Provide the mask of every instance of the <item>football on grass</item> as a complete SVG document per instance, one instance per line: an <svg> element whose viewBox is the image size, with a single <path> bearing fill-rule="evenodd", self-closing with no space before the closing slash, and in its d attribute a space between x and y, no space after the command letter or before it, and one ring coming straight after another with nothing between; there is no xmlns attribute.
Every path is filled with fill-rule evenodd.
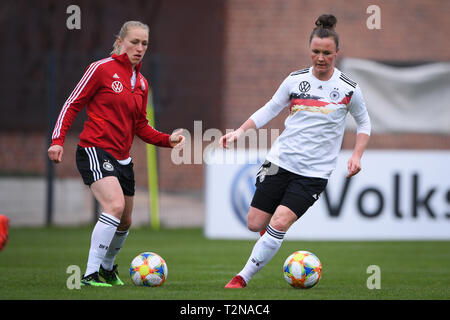
<svg viewBox="0 0 450 320"><path fill-rule="evenodd" d="M285 279L292 287L297 288L306 289L314 287L319 281L322 275L322 265L320 261L317 256L310 252L306 251L296 251L289 256L285 261L283 268L283 275Z"/></svg>
<svg viewBox="0 0 450 320"><path fill-rule="evenodd" d="M164 283L167 278L168 273L168 269L166 264L163 258L157 254L152 252L145 252L140 254L133 259L131 263L130 269L130 273L131 281L137 286L142 286L155 287L160 286Z"/></svg>

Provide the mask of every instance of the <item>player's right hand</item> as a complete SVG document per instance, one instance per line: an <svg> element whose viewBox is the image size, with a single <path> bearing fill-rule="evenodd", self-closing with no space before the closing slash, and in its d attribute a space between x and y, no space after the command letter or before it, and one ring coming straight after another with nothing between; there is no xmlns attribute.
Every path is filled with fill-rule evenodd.
<svg viewBox="0 0 450 320"><path fill-rule="evenodd" d="M63 152L63 147L59 145L52 145L48 150L48 156L50 160L56 163L58 163L62 162Z"/></svg>
<svg viewBox="0 0 450 320"><path fill-rule="evenodd" d="M225 135L220 138L219 142L220 146L224 148L228 148L230 144L237 140L244 132L241 128L238 129Z"/></svg>

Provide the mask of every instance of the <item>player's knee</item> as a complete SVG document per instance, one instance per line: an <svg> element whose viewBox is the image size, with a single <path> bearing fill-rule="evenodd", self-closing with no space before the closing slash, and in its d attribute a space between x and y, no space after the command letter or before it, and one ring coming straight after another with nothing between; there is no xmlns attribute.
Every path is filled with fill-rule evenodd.
<svg viewBox="0 0 450 320"><path fill-rule="evenodd" d="M260 222L260 221L256 219L252 219L249 217L248 216L247 222L247 226L250 231L254 232L258 232L262 231L265 227L265 225Z"/></svg>
<svg viewBox="0 0 450 320"><path fill-rule="evenodd" d="M253 232L259 232L264 229L263 228L263 227L258 225L248 224L248 229Z"/></svg>
<svg viewBox="0 0 450 320"><path fill-rule="evenodd" d="M106 211L112 215L120 219L121 218L124 211L125 205L124 201L120 201L118 200L113 202L107 205L109 206L104 210Z"/></svg>
<svg viewBox="0 0 450 320"><path fill-rule="evenodd" d="M286 232L292 224L296 219L290 215L280 214L273 216L270 222L270 225L276 230Z"/></svg>
<svg viewBox="0 0 450 320"><path fill-rule="evenodd" d="M288 224L283 221L282 221L278 219L275 219L271 221L270 224L274 229L279 231L286 232L288 230L289 226Z"/></svg>

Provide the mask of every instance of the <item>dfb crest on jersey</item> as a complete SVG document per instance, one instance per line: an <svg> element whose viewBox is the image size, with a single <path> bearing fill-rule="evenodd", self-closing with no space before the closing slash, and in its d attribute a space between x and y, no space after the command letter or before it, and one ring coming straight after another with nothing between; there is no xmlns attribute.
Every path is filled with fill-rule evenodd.
<svg viewBox="0 0 450 320"><path fill-rule="evenodd" d="M331 92L330 95L330 99L333 100L338 100L340 96L339 92L335 90Z"/></svg>
<svg viewBox="0 0 450 320"><path fill-rule="evenodd" d="M307 81L304 81L300 82L299 86L299 90L302 92L307 92L309 91L311 86L309 82Z"/></svg>

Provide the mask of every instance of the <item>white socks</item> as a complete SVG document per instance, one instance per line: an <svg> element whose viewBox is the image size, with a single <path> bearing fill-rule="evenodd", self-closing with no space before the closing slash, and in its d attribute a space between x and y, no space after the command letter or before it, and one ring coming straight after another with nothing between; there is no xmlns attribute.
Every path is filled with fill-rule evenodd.
<svg viewBox="0 0 450 320"><path fill-rule="evenodd" d="M112 270L114 263L116 257L123 245L126 239L129 232L128 230L122 231L117 230L115 233L113 238L110 244L107 252L101 264L105 270Z"/></svg>
<svg viewBox="0 0 450 320"><path fill-rule="evenodd" d="M256 243L248 260L245 266L239 274L245 281L247 284L251 278L267 264L274 256L278 251L283 241L285 233L277 230L272 227L268 225L264 234Z"/></svg>
<svg viewBox="0 0 450 320"><path fill-rule="evenodd" d="M92 233L91 239L91 243L85 276L89 275L95 272L98 272L101 264L106 254L119 224L120 220L113 216L109 214L102 212L96 224Z"/></svg>

